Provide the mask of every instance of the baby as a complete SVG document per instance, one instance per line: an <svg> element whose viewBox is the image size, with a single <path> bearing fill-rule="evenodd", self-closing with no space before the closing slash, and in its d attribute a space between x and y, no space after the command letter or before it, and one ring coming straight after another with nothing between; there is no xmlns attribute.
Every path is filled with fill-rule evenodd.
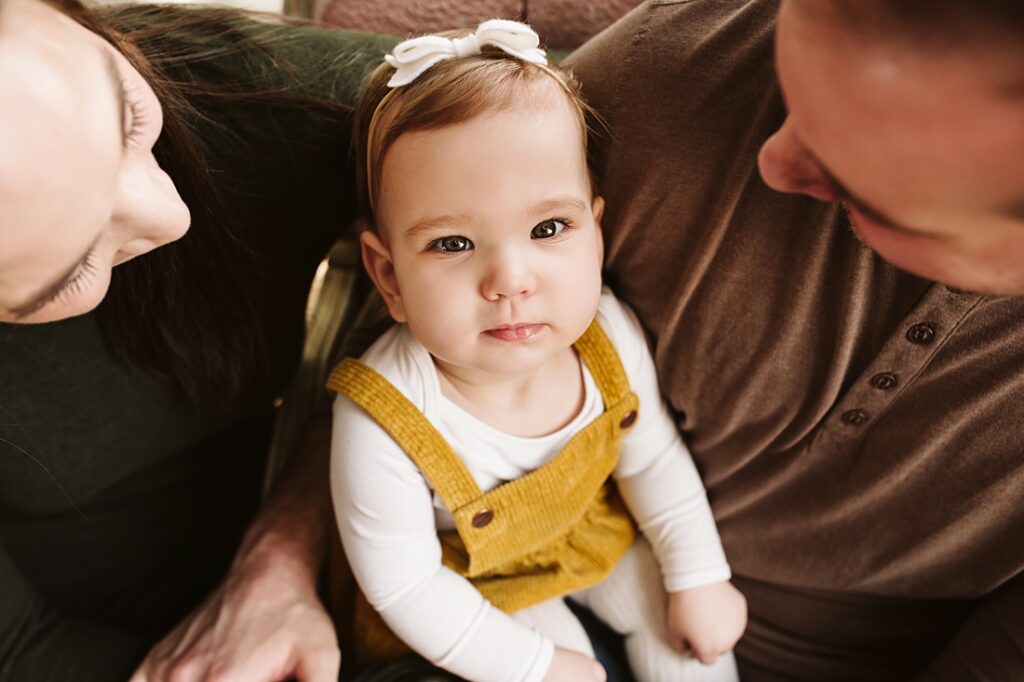
<svg viewBox="0 0 1024 682"><path fill-rule="evenodd" d="M364 263L396 323L359 361L347 359L333 371L328 387L339 393L334 409L331 480L338 525L348 560L365 598L399 639L436 665L471 681L604 680L587 638L563 596L585 605L625 637L629 662L638 680L736 680L732 649L746 626L746 600L729 582L730 573L699 476L660 396L651 358L637 319L601 284L603 207L587 163L588 109L573 78L548 62L532 29L517 22L491 20L469 33L416 38L402 43L367 80L356 114L358 157L369 229L360 236Z"/></svg>

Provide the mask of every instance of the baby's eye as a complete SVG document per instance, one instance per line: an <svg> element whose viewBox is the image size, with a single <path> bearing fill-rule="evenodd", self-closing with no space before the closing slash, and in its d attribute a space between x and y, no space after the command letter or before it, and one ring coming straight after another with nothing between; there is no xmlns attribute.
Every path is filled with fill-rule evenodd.
<svg viewBox="0 0 1024 682"><path fill-rule="evenodd" d="M560 235L567 226L567 222L559 219L550 219L542 222L532 228L531 235L531 239L546 239Z"/></svg>
<svg viewBox="0 0 1024 682"><path fill-rule="evenodd" d="M466 251L472 249L473 245L472 241L465 237L461 236L446 236L433 241L428 245L428 249L438 251L449 253L454 253Z"/></svg>

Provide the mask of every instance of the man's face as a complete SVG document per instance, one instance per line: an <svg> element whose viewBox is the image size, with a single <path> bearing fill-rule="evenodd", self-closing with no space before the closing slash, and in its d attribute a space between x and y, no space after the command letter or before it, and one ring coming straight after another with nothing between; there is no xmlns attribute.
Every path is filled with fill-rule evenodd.
<svg viewBox="0 0 1024 682"><path fill-rule="evenodd" d="M777 191L803 193L827 201L841 201L847 207L857 236L885 259L910 272L963 289L1004 294L1024 294L1024 83L1020 82L1020 52L998 41L946 50L933 50L897 45L849 31L821 0L783 0L777 23L776 68L790 114L781 129L763 145L759 160L762 177Z"/></svg>

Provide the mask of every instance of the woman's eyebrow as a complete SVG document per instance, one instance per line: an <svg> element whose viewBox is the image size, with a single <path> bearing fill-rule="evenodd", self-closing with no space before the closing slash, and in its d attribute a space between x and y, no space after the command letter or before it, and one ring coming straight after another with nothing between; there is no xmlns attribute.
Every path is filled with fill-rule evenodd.
<svg viewBox="0 0 1024 682"><path fill-rule="evenodd" d="M30 315L39 309L49 300L58 293L84 264L86 260L95 248L100 238L101 232L85 251L79 260L58 279L46 287L24 304L9 309L8 312L12 314L15 319L21 319Z"/></svg>

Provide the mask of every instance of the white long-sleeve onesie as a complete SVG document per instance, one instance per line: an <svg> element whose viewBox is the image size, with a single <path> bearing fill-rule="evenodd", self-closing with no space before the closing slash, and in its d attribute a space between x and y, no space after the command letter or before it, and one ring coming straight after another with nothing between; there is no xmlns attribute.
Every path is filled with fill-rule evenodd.
<svg viewBox="0 0 1024 682"><path fill-rule="evenodd" d="M438 529L454 529L454 521L417 467L373 419L348 399L340 395L335 401L331 464L331 486L341 538L355 577L368 600L398 636L429 661L469 680L502 682L535 682L544 676L553 654L553 644L547 637L490 605L469 581L442 565ZM637 422L623 435L619 462L613 474L627 506L657 557L666 591L676 591L729 579L730 573L700 478L659 394L654 368L641 328L634 315L606 290L601 297L597 318L617 350L639 404ZM573 435L605 410L597 387L586 368L584 406L567 426L550 435L534 438L514 437L485 424L443 396L432 358L403 325L396 325L378 340L361 359L407 396L461 457L483 492L538 468L559 452Z"/></svg>

